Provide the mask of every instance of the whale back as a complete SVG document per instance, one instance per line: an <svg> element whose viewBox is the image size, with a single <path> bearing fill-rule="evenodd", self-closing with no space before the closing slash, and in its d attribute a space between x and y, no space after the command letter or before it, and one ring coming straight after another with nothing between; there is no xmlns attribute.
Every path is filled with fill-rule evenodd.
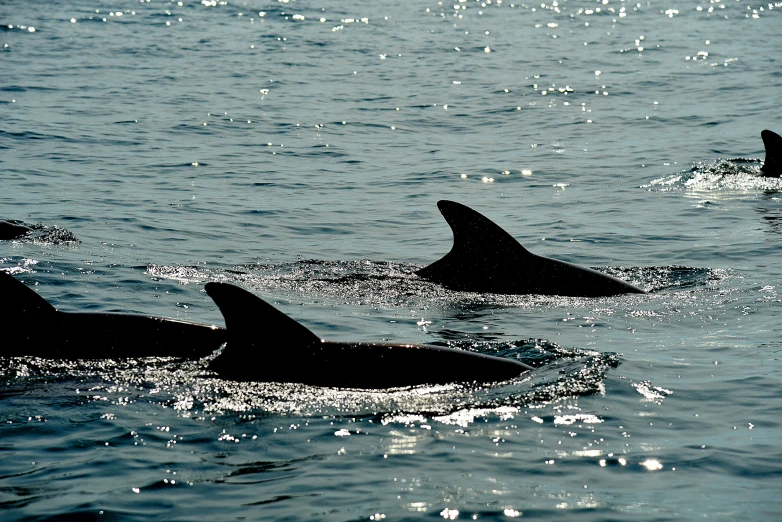
<svg viewBox="0 0 782 522"><path fill-rule="evenodd" d="M439 201L438 207L453 231L454 240L452 249L443 258L416 272L418 276L452 290L484 293L515 294L534 294L591 297L609 296L627 293L645 293L643 290L621 280L589 268L533 254L527 250L505 231L486 217L464 205L449 201Z"/></svg>
<svg viewBox="0 0 782 522"><path fill-rule="evenodd" d="M782 136L779 135L769 130L762 130L761 135L763 140L766 153L766 157L763 166L760 168L764 175L769 176L778 177L782 175Z"/></svg>

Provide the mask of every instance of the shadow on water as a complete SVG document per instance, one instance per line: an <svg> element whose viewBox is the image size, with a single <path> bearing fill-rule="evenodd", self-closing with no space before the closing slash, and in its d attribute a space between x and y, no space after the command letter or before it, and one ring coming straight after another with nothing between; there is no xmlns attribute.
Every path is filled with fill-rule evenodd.
<svg viewBox="0 0 782 522"><path fill-rule="evenodd" d="M761 216L763 221L768 227L767 231L778 234L778 233L782 233L782 206L780 203L779 193L775 191L769 191L763 194L762 203L755 209Z"/></svg>

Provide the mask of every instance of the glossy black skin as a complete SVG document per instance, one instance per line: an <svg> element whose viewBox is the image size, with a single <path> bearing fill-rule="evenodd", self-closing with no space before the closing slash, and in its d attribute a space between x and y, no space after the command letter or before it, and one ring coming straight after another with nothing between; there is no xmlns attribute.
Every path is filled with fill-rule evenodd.
<svg viewBox="0 0 782 522"><path fill-rule="evenodd" d="M227 335L223 328L180 321L172 319L131 314L71 313L56 311L52 317L43 318L15 331L12 337L16 337L16 342L6 344L2 351L2 356L33 356L51 359L112 359L146 357L178 357L195 359L210 355L225 342Z"/></svg>
<svg viewBox="0 0 782 522"><path fill-rule="evenodd" d="M761 135L763 140L766 153L765 161L761 169L763 176L772 177L778 177L782 176L782 136L779 135L769 130L762 130Z"/></svg>
<svg viewBox="0 0 782 522"><path fill-rule="evenodd" d="M437 346L381 343L325 342L305 327L256 296L238 287L223 283L208 283L205 289L220 308L226 321L228 340L223 353L212 362L210 368L223 378L241 381L276 382L289 382L328 387L369 389L388 389L428 384L469 383L490 383L504 381L518 377L533 368L514 360Z"/></svg>
<svg viewBox="0 0 782 522"><path fill-rule="evenodd" d="M0 240L13 240L26 235L33 230L28 227L7 221L0 220Z"/></svg>
<svg viewBox="0 0 782 522"><path fill-rule="evenodd" d="M451 251L439 260L415 273L421 277L452 290L485 293L510 294L534 294L585 297L596 297L611 296L629 293L645 293L645 291L619 279L588 268L530 253L510 235L486 217L464 205L455 202L442 200L438 202L438 207L453 231L454 243Z"/></svg>
<svg viewBox="0 0 782 522"><path fill-rule="evenodd" d="M130 314L86 313L61 312L56 310L33 290L6 272L0 270L0 301L3 311L3 342L0 355L8 357L19 356L33 356L52 359L98 359L144 357L172 357L199 358L211 354L225 342L227 335L224 328L181 321L173 319Z"/></svg>
<svg viewBox="0 0 782 522"><path fill-rule="evenodd" d="M323 387L373 389L401 388L420 385L435 385L455 383L491 383L505 381L518 377L533 368L514 360L437 346L381 343L360 343L336 342L321 340L303 345L291 346L287 343L275 344L259 336L251 341L233 338L230 334L224 353L213 361L210 368L222 378L239 381L299 383ZM243 355L237 360L230 355L240 345Z"/></svg>
<svg viewBox="0 0 782 522"><path fill-rule="evenodd" d="M341 388L383 389L428 384L499 382L515 378L533 368L513 360L436 346L377 343L344 343L323 341L299 323L243 289L225 283L208 283L205 288L224 314L229 329L191 323L166 318L127 314L73 313L57 311L33 290L6 272L0 270L0 303L3 309L4 341L0 355L7 357L28 356L62 360L149 357L200 358L211 354L227 341L224 351L211 362L210 369L225 379L261 382L289 382Z"/></svg>

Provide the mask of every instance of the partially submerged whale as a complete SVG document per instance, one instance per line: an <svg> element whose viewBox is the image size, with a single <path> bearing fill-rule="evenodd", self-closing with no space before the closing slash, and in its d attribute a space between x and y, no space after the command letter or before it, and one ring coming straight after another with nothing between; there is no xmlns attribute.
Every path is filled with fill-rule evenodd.
<svg viewBox="0 0 782 522"><path fill-rule="evenodd" d="M13 240L24 236L33 231L32 229L26 226L10 221L0 220L0 240Z"/></svg>
<svg viewBox="0 0 782 522"><path fill-rule="evenodd" d="M225 379L241 381L298 383L341 388L383 389L428 384L501 382L521 375L533 368L518 361L443 347L404 344L331 342L322 340L302 325L246 290L226 283L208 283L205 288L225 317L227 329L159 317L114 313L79 313L58 311L32 289L6 272L0 270L0 305L3 309L4 343L0 355L7 357L32 356L50 359L111 359L145 357L179 357L195 359L210 355L225 343L224 349L210 364L209 369Z"/></svg>
<svg viewBox="0 0 782 522"><path fill-rule="evenodd" d="M624 281L597 271L561 261L532 254L504 230L483 215L462 204L441 199L437 204L440 211L453 231L454 241L451 251L442 258L416 272L418 276L456 291L507 294L534 294L588 297L611 296L628 293L645 293L645 291Z"/></svg>
<svg viewBox="0 0 782 522"><path fill-rule="evenodd" d="M215 352L225 341L227 336L224 328L192 323L168 318L118 313L79 313L58 311L35 291L5 271L0 271L0 306L2 310L3 344L0 355L8 357L21 356L34 356L50 359L100 359L142 357L173 357L200 358Z"/></svg>
<svg viewBox="0 0 782 522"><path fill-rule="evenodd" d="M762 175L770 177L778 177L782 176L782 136L779 135L769 130L762 130L761 135L763 140L766 153L765 161L761 168Z"/></svg>
<svg viewBox="0 0 782 522"><path fill-rule="evenodd" d="M299 323L248 291L230 284L211 282L206 284L205 289L219 307L225 319L229 339L222 353L208 367L223 378L244 381L303 383L318 386L347 388L382 389L428 384L469 383L483 383L507 381L533 369L529 366L514 360L449 348L427 345L378 343L337 342L323 340Z"/></svg>

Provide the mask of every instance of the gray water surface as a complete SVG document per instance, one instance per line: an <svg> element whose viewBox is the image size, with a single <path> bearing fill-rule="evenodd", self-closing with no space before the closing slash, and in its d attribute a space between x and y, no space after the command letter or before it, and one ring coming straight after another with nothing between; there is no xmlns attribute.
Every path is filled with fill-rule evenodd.
<svg viewBox="0 0 782 522"><path fill-rule="evenodd" d="M252 290L326 339L431 343L521 359L537 367L531 375L494 386L428 386L382 393L280 384L226 382L206 371L207 361L160 359L90 362L0 358L0 504L3 520L422 520L572 520L775 520L780 510L780 301L781 181L757 176L764 157L761 129L781 132L780 3L567 1L338 2L74 1L0 4L0 217L36 226L33 236L0 244L0 265L62 311L141 312L222 326L222 315L202 289L207 281L227 281ZM648 294L596 299L457 293L423 281L413 273L450 250L452 233L435 207L440 198L462 202L492 219L533 252L604 271L649 290ZM15 343L13 324L5 323L2 338Z"/></svg>

